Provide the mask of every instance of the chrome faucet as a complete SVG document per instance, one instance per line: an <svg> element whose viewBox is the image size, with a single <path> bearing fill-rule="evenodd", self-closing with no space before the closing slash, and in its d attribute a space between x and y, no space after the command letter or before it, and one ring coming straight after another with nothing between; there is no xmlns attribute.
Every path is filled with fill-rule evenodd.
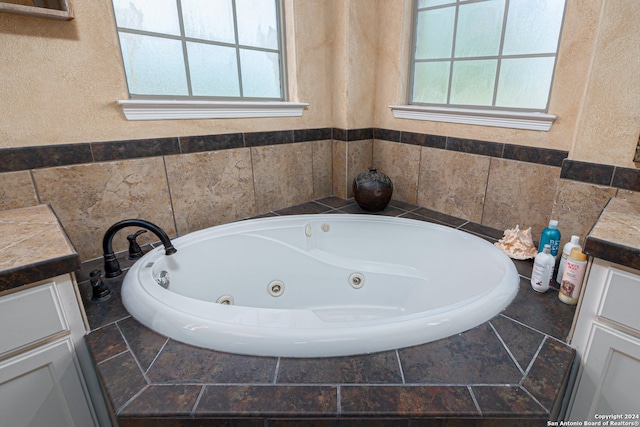
<svg viewBox="0 0 640 427"><path fill-rule="evenodd" d="M112 241L115 234L123 228L131 226L136 227L140 227L150 231L156 235L161 241L165 249L165 255L171 255L177 252L167 234L158 226L147 221L139 219L127 219L118 222L111 226L106 232L103 239L104 267L106 277L111 278L119 276L122 272L112 248Z"/></svg>

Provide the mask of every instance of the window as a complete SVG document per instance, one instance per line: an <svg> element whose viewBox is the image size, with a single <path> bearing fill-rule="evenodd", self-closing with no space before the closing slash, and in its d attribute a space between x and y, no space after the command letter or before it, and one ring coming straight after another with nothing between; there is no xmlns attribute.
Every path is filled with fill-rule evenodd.
<svg viewBox="0 0 640 427"><path fill-rule="evenodd" d="M564 0L417 0L414 27L414 45L410 75L409 104L417 106L431 106L460 111L471 109L476 114L481 111L508 111L512 114L530 112L547 113L565 5Z"/></svg>
<svg viewBox="0 0 640 427"><path fill-rule="evenodd" d="M156 100L148 103L119 101L123 108L130 106L168 105L174 110L180 105L201 111L212 106L231 105L237 110L238 104L230 104L229 101L243 101L252 108L265 112L265 102L276 102L282 107L286 98L282 5L279 0L113 0L117 29L128 88L131 100ZM207 118L177 113L181 117L156 116L145 118ZM236 117L227 107L220 117ZM172 100L170 105L158 100ZM209 101L226 101L217 104ZM265 117L259 114L250 117Z"/></svg>

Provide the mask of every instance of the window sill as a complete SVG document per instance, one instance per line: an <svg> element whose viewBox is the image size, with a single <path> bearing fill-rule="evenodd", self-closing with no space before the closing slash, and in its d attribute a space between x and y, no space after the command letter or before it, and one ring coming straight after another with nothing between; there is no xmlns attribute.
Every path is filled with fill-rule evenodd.
<svg viewBox="0 0 640 427"><path fill-rule="evenodd" d="M408 105L390 106L395 118L430 121L477 125L540 131L549 131L557 116L543 113L534 113L493 110L481 110L439 107L432 107Z"/></svg>
<svg viewBox="0 0 640 427"><path fill-rule="evenodd" d="M224 101L165 100L121 100L116 103L120 105L127 120L159 120L182 119L206 119L229 118L254 118L277 117L301 117L303 111L309 104L305 103L283 102Z"/></svg>

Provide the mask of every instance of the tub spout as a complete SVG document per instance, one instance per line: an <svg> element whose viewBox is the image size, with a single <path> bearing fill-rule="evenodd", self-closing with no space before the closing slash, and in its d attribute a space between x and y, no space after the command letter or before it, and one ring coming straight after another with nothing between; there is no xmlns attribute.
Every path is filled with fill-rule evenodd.
<svg viewBox="0 0 640 427"><path fill-rule="evenodd" d="M177 252L167 234L158 226L147 221L139 219L126 219L111 226L104 235L103 242L104 264L105 276L109 278L119 276L122 272L112 248L112 241L115 234L123 228L131 226L143 228L152 232L160 239L165 249L165 255L171 255Z"/></svg>

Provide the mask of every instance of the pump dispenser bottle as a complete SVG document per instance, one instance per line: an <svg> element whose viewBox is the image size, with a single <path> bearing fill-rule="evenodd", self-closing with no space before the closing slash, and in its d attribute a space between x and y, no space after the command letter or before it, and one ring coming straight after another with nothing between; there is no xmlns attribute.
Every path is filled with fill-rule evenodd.
<svg viewBox="0 0 640 427"><path fill-rule="evenodd" d="M540 253L543 251L544 245L549 244L550 246L550 251L551 255L555 258L558 252L560 242L561 234L558 228L558 220L550 220L548 226L542 231L539 244L538 251Z"/></svg>
<svg viewBox="0 0 640 427"><path fill-rule="evenodd" d="M531 285L534 290L538 292L543 293L549 289L551 281L553 280L553 273L555 265L555 258L550 253L550 244L545 244L542 251L535 257L531 277Z"/></svg>

